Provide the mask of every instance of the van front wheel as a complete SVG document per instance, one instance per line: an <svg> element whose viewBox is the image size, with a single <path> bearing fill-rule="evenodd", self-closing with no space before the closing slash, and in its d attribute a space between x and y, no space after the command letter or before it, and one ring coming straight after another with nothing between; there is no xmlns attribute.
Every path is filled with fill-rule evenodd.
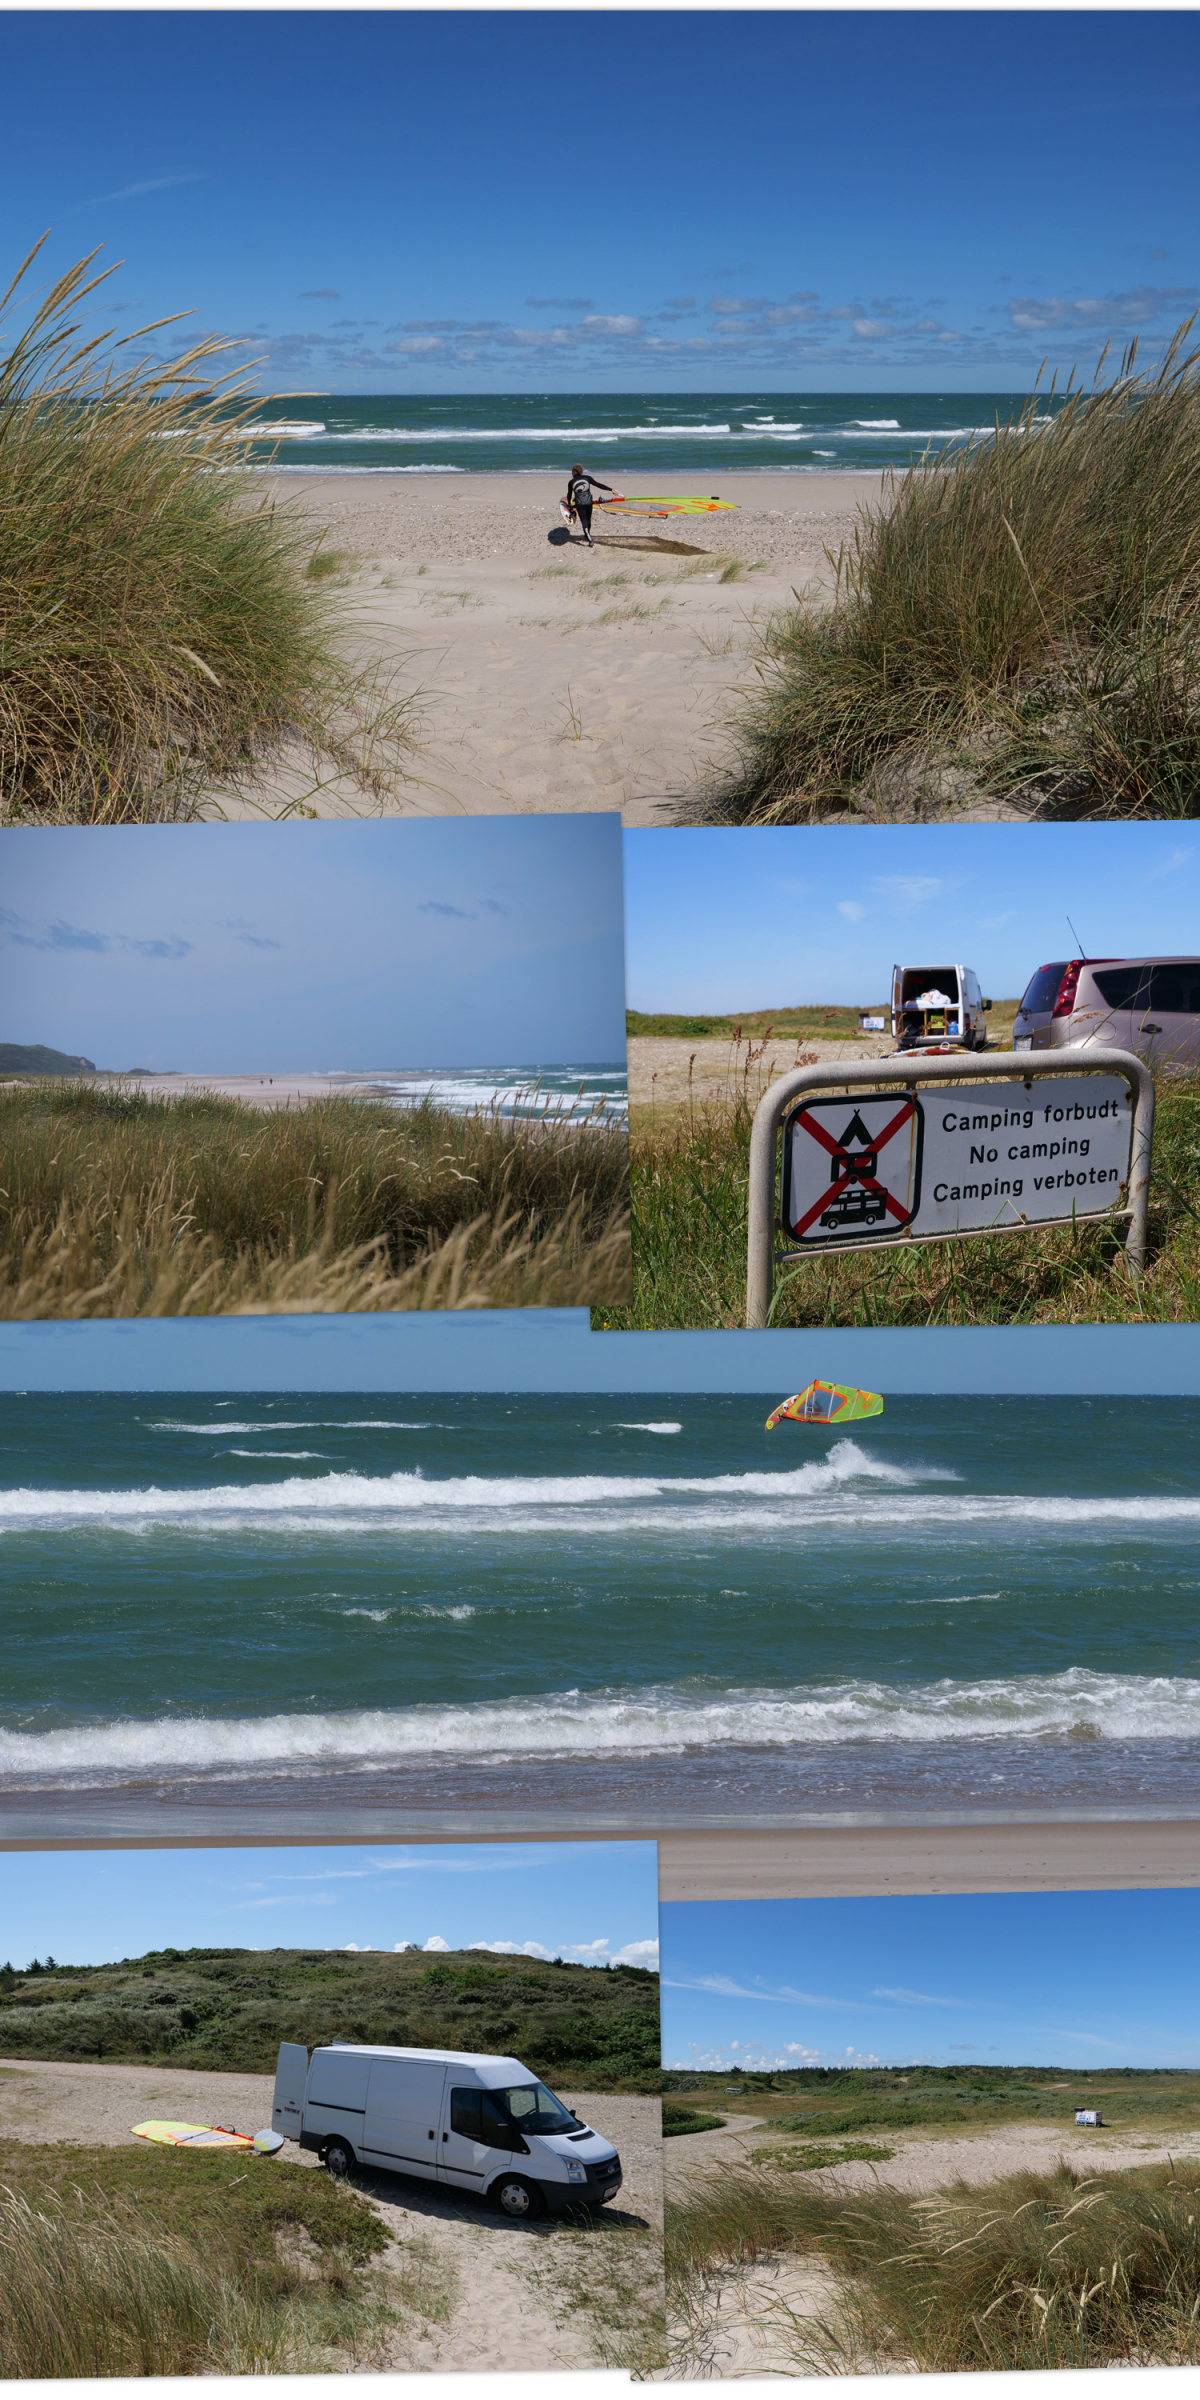
<svg viewBox="0 0 1200 2400"><path fill-rule="evenodd" d="M325 2144L322 2154L322 2159L327 2171L336 2178L343 2179L350 2174L355 2164L354 2152L347 2142L338 2137Z"/></svg>
<svg viewBox="0 0 1200 2400"><path fill-rule="evenodd" d="M493 2188L492 2195L504 2215L517 2220L528 2220L541 2215L543 2206L541 2193L521 2176L509 2175L503 2177Z"/></svg>

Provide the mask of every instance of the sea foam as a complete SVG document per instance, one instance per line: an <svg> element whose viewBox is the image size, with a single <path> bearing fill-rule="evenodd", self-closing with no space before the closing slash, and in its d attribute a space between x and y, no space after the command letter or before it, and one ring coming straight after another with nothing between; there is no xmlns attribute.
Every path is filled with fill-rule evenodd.
<svg viewBox="0 0 1200 2400"><path fill-rule="evenodd" d="M748 1689L719 1693L668 1686L585 1694L574 1690L481 1704L204 1719L182 1717L62 1728L42 1733L0 1732L0 1771L13 1775L291 1769L339 1764L386 1765L468 1756L479 1762L753 1748L872 1742L918 1744L1022 1739L1194 1740L1200 1733L1200 1678L1108 1675L1077 1667L1058 1675L939 1681L904 1687L863 1680L777 1691Z"/></svg>

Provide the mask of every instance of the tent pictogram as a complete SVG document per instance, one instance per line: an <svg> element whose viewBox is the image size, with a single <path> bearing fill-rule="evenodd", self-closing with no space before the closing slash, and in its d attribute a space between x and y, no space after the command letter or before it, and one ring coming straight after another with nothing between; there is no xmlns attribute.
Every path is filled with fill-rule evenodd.
<svg viewBox="0 0 1200 2400"><path fill-rule="evenodd" d="M862 1096L806 1104L790 1119L786 1128L783 1223L793 1240L842 1240L883 1235L903 1228L913 1219L919 1196L919 1164L922 1126L920 1102L910 1095L899 1101L894 1093L876 1101Z"/></svg>

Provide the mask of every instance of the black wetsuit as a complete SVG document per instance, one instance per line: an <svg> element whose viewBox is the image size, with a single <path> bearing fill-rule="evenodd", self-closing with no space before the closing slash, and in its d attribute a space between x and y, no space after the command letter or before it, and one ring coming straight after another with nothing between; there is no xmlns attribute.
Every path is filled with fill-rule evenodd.
<svg viewBox="0 0 1200 2400"><path fill-rule="evenodd" d="M568 506L578 514L585 538L590 544L593 503L592 490L611 492L612 488L586 473L571 476L568 483L567 494Z"/></svg>

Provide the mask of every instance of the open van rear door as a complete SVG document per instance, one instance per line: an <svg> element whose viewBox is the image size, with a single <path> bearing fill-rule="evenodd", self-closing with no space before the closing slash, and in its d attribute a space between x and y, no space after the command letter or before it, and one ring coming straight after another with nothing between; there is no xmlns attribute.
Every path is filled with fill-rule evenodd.
<svg viewBox="0 0 1200 2400"><path fill-rule="evenodd" d="M309 2054L306 2046L284 2042L279 2047L275 2081L272 2117L272 2129L298 2142L303 2126L303 2106L309 2066Z"/></svg>
<svg viewBox="0 0 1200 2400"><path fill-rule="evenodd" d="M900 965L895 964L892 973L892 1015L891 1028L893 1040L899 1040L901 1028L901 1016L903 971Z"/></svg>

